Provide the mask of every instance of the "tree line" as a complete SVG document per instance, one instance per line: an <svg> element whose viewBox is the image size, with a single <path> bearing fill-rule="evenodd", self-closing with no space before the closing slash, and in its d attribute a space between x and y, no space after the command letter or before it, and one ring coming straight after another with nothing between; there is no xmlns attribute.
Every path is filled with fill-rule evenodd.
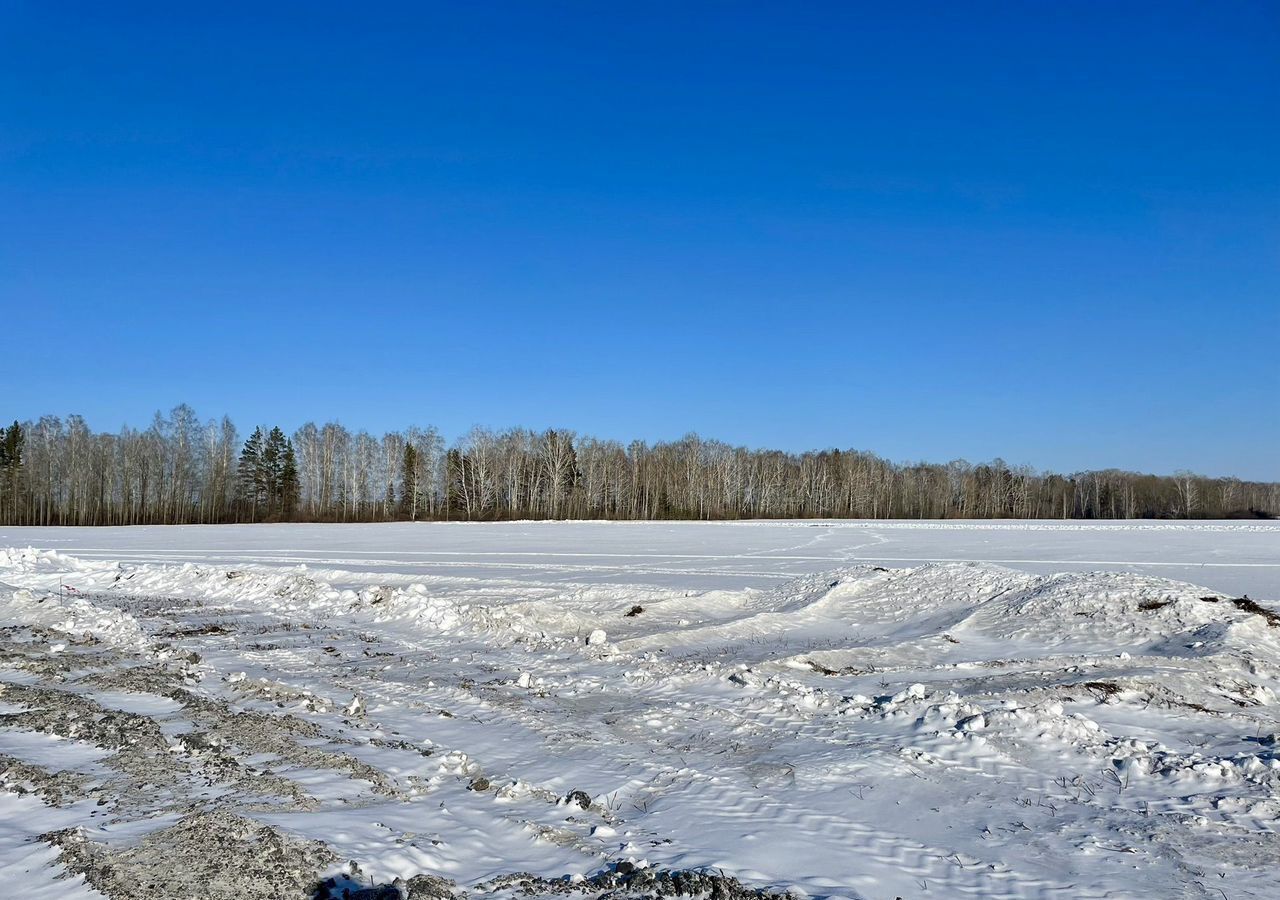
<svg viewBox="0 0 1280 900"><path fill-rule="evenodd" d="M562 430L474 429L450 445L433 426L375 435L333 423L307 423L289 436L280 427L256 427L244 441L229 418L201 422L191 408L182 404L141 430L127 427L116 433L93 432L81 416L50 416L0 429L0 524L109 525L292 521L369 522L393 520L863 518L1064 518L1087 519L1268 517L1280 511L1280 483L1204 477L1186 471L1163 477L1112 469L1063 475L1002 462L894 463L866 451L833 449L798 453L738 447L690 434L676 441L619 443Z"/></svg>

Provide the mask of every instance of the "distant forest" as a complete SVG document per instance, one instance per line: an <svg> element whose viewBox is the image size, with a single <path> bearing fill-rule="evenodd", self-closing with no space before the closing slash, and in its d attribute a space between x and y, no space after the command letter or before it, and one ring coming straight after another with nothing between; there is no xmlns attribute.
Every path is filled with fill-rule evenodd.
<svg viewBox="0 0 1280 900"><path fill-rule="evenodd" d="M306 424L289 436L276 427L257 427L245 438L228 418L201 423L191 408L182 404L144 429L94 434L80 416L46 417L0 430L0 522L5 524L100 525L262 522L367 522L396 520L866 518L1064 518L1087 519L1269 517L1280 510L1280 484L1205 477L1186 472L1164 477L1110 469L1059 475L995 461L895 464L868 452L836 449L798 453L737 447L691 434L672 442L622 444L562 430L474 429L450 446L435 428L410 428L377 436L334 423Z"/></svg>

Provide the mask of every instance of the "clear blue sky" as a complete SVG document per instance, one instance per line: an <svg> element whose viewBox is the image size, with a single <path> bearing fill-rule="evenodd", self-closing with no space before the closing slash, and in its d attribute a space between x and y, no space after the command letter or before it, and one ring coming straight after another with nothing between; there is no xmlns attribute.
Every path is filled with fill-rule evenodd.
<svg viewBox="0 0 1280 900"><path fill-rule="evenodd" d="M1274 3L859 4L851 3L70 4L7 1L0 16L0 196L1 418L80 412L98 429L146 423L154 410L187 401L205 418L227 412L240 424L334 419L372 431L433 422L452 438L474 424L569 427L613 438L671 439L689 430L752 446L866 448L896 459L995 458L1065 471L1106 466L1280 479L1280 8Z"/></svg>

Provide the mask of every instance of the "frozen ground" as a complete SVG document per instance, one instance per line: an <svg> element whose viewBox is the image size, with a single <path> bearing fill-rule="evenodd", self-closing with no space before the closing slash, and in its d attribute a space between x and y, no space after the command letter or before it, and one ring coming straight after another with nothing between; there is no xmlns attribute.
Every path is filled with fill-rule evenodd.
<svg viewBox="0 0 1280 900"><path fill-rule="evenodd" d="M269 898L339 893L403 879L392 896L746 897L763 890L812 897L1280 897L1280 616L1280 528L1263 525L1122 526L822 524L284 526L118 530L0 529L0 609L0 879L9 897Z"/></svg>

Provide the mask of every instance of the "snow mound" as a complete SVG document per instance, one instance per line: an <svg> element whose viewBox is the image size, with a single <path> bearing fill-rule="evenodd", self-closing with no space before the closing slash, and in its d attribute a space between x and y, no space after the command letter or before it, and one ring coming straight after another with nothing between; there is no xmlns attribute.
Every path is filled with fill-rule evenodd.
<svg viewBox="0 0 1280 900"><path fill-rule="evenodd" d="M94 641L114 646L137 648L146 647L149 642L145 632L134 617L117 609L99 605L88 597L15 587L0 582L0 624L8 626L38 626L84 641ZM59 652L65 645L53 644L50 652Z"/></svg>
<svg viewBox="0 0 1280 900"><path fill-rule="evenodd" d="M1076 648L1095 653L1105 649L1168 649L1171 641L1196 632L1220 647L1230 643L1269 639L1267 622L1262 616L1250 614L1226 599L1210 594L1201 588L1161 578L1129 574L1096 572L1063 574L1038 578L1031 587L990 599L965 620L965 628L994 639L1045 648Z"/></svg>
<svg viewBox="0 0 1280 900"><path fill-rule="evenodd" d="M51 550L39 550L32 548L7 547L0 549L0 570L11 570L25 574L42 571L81 571L93 568L94 564Z"/></svg>

